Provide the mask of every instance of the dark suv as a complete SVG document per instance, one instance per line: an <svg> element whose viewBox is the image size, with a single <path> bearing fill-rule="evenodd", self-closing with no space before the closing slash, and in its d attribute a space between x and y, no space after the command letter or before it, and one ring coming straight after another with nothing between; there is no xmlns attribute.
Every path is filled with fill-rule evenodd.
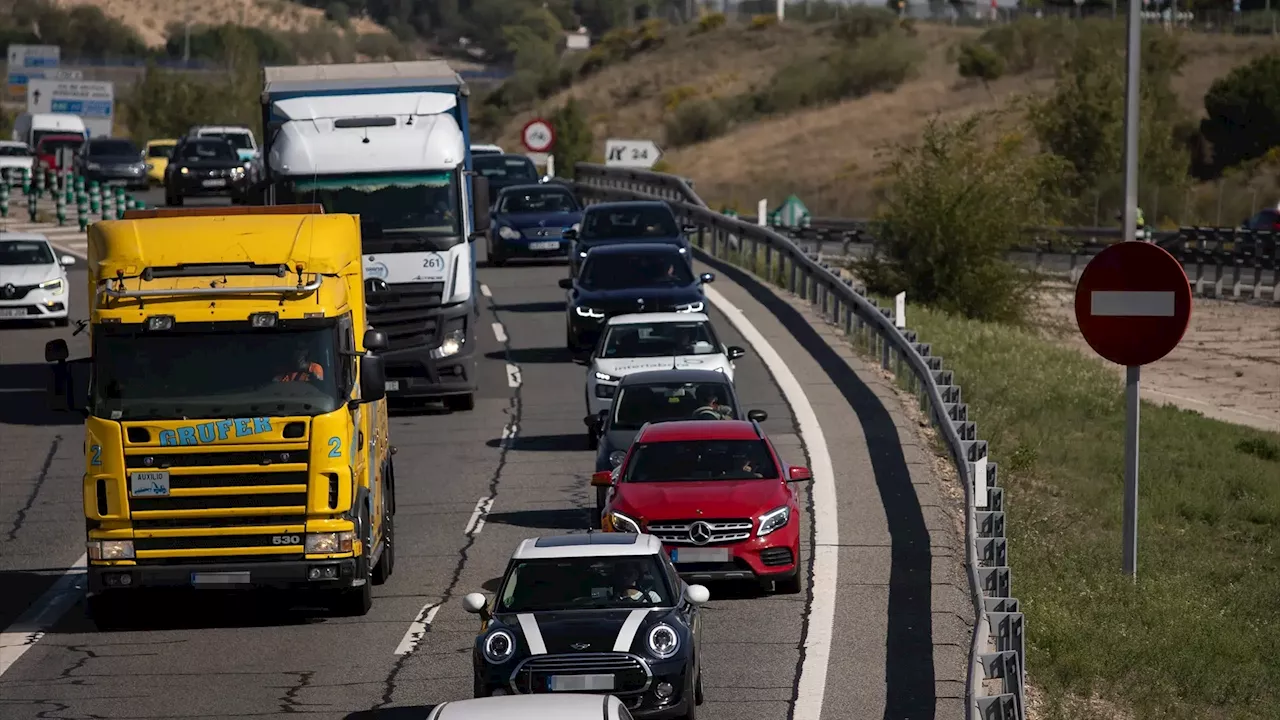
<svg viewBox="0 0 1280 720"><path fill-rule="evenodd" d="M142 150L130 140L118 138L93 138L81 145L75 161L77 173L83 176L86 180L108 185L122 185L134 189L146 189L149 185L146 173L146 165Z"/></svg>
<svg viewBox="0 0 1280 720"><path fill-rule="evenodd" d="M573 241L570 257L570 277L574 276L579 272L582 262L593 247L633 243L666 244L678 247L692 268L692 258L685 233L694 229L681 226L668 204L663 201L621 201L594 204L585 209L580 229L564 232L562 238Z"/></svg>
<svg viewBox="0 0 1280 720"><path fill-rule="evenodd" d="M243 202L248 188L248 181L244 164L232 144L225 139L214 137L185 137L178 142L170 159L165 174L165 205L181 206L186 196L228 196L235 202Z"/></svg>

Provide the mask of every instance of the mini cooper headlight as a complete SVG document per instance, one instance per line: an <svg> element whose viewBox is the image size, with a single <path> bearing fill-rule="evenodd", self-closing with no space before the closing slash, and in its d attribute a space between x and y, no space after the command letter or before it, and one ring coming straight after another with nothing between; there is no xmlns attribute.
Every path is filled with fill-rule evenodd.
<svg viewBox="0 0 1280 720"><path fill-rule="evenodd" d="M493 664L501 664L511 659L515 652L516 646L514 635L510 631L503 629L496 629L487 636L483 643L483 654L486 660Z"/></svg>
<svg viewBox="0 0 1280 720"><path fill-rule="evenodd" d="M655 626L648 633L647 641L649 650L657 657L661 659L668 659L675 655L679 648L679 636L673 627L663 623Z"/></svg>
<svg viewBox="0 0 1280 720"><path fill-rule="evenodd" d="M785 526L789 520L789 507L785 506L781 506L759 516L759 528L757 535L762 537L772 532Z"/></svg>

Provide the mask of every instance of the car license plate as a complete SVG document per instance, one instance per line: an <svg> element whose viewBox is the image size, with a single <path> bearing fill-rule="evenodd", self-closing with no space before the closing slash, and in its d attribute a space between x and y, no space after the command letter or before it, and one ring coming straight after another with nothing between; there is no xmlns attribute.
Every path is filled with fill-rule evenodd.
<svg viewBox="0 0 1280 720"><path fill-rule="evenodd" d="M164 497L170 495L170 472L166 471L136 471L130 474L130 495L136 497Z"/></svg>
<svg viewBox="0 0 1280 720"><path fill-rule="evenodd" d="M549 691L558 692L599 691L615 690L615 679L613 674L592 674L590 675L553 675L548 677L547 684Z"/></svg>
<svg viewBox="0 0 1280 720"><path fill-rule="evenodd" d="M726 562L731 558L728 548L683 548L672 550L671 554L673 563L693 563Z"/></svg>
<svg viewBox="0 0 1280 720"><path fill-rule="evenodd" d="M529 243L529 249L535 251L558 250L560 247L560 241L538 241Z"/></svg>
<svg viewBox="0 0 1280 720"><path fill-rule="evenodd" d="M193 572L190 576L191 584L198 587L202 586L209 587L249 585L251 580L250 572Z"/></svg>
<svg viewBox="0 0 1280 720"><path fill-rule="evenodd" d="M27 311L23 308L0 308L0 317L23 317L27 315Z"/></svg>
<svg viewBox="0 0 1280 720"><path fill-rule="evenodd" d="M385 391L390 392L398 391L400 386L399 381L393 381L385 381Z"/></svg>
<svg viewBox="0 0 1280 720"><path fill-rule="evenodd" d="M226 185L226 180L222 179L209 179L202 182L203 187L222 187Z"/></svg>

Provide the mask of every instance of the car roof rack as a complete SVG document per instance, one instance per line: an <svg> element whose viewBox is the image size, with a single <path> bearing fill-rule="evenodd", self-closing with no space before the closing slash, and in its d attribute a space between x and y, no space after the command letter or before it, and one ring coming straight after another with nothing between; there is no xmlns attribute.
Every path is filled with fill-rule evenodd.
<svg viewBox="0 0 1280 720"><path fill-rule="evenodd" d="M322 276L316 272L310 282L304 282L304 275L300 267L296 270L298 278L296 285L278 285L255 287L206 287L127 290L124 286L124 281L131 278L125 276L123 270L117 271L117 277L101 280L100 294L115 299L165 296L170 297L224 295L309 293L319 289L322 283ZM162 267L148 267L136 276L146 283L156 279L217 276L228 277L250 277L273 276L286 279L290 271L286 264L220 263L197 263Z"/></svg>

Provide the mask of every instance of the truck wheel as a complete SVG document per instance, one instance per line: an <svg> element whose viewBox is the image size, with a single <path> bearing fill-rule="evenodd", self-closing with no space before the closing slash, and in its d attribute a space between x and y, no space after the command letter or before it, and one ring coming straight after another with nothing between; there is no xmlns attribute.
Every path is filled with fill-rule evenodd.
<svg viewBox="0 0 1280 720"><path fill-rule="evenodd" d="M358 617L366 615L372 606L372 578L366 578L366 582L361 586L340 591L335 603L331 607L337 615L347 617Z"/></svg>
<svg viewBox="0 0 1280 720"><path fill-rule="evenodd" d="M447 396L445 399L445 405L451 411L456 412L473 410L475 406L475 399L474 394Z"/></svg>
<svg viewBox="0 0 1280 720"><path fill-rule="evenodd" d="M384 517L384 548L378 563L375 567L372 578L373 584L380 585L385 584L394 571L394 548L394 521L389 511Z"/></svg>
<svg viewBox="0 0 1280 720"><path fill-rule="evenodd" d="M88 596L86 600L86 615L95 625L99 631L106 632L129 627L130 622L130 606L121 599L118 593L107 592Z"/></svg>

